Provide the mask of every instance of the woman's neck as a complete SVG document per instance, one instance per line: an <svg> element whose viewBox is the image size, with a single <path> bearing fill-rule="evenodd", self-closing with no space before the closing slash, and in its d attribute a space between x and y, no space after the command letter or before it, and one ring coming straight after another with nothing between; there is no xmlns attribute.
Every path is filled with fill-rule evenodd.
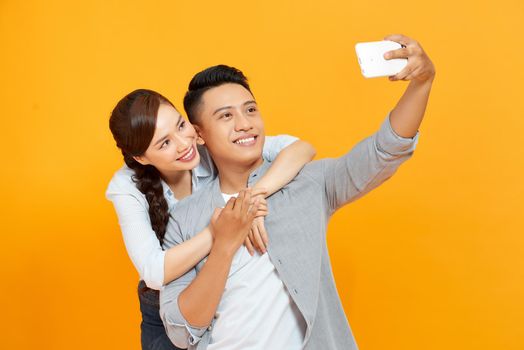
<svg viewBox="0 0 524 350"><path fill-rule="evenodd" d="M180 200L192 194L192 174L190 170L185 170L183 171L178 171L175 173L168 176L162 176L163 179L169 187L173 193L176 199Z"/></svg>

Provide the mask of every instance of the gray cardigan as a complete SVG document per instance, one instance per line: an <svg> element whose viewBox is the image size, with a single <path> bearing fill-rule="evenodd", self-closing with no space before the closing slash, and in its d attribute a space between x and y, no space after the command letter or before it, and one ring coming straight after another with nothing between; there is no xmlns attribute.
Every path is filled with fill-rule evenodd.
<svg viewBox="0 0 524 350"><path fill-rule="evenodd" d="M358 349L339 298L332 273L326 241L326 228L331 215L340 207L359 198L381 184L393 175L401 164L412 156L418 140L419 134L412 138L402 138L393 131L388 116L378 131L355 145L351 151L339 158L318 160L307 164L289 184L268 198L269 215L265 219L265 226L269 236L268 254L280 277L303 316L307 326L304 342L304 349L338 349L343 350ZM181 201L172 213L165 237L165 249L191 238L209 224L214 208L224 206L218 177L199 192ZM201 328L190 327L178 308L178 296L195 277L205 262L205 258L194 268L178 279L168 284L160 293L160 314L170 338L175 345L192 349L207 349L214 321L207 327ZM265 162L248 177L250 186L257 181L267 170L271 163Z"/></svg>

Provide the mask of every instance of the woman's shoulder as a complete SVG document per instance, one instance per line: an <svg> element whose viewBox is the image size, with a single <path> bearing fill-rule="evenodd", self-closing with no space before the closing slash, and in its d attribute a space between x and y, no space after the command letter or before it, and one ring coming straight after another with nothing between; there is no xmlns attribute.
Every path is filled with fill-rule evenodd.
<svg viewBox="0 0 524 350"><path fill-rule="evenodd" d="M106 192L106 197L110 200L110 196L118 194L128 194L144 196L138 189L135 182L133 181L133 177L135 173L131 168L124 164L121 168L116 171L112 177L108 185Z"/></svg>

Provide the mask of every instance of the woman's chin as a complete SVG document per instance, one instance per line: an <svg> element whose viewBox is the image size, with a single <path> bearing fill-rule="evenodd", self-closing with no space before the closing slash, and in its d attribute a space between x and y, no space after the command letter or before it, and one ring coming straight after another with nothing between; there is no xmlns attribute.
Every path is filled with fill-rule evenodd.
<svg viewBox="0 0 524 350"><path fill-rule="evenodd" d="M178 161L178 159L175 163L177 170L192 170L199 165L200 161L200 156L197 151L195 156L189 161Z"/></svg>

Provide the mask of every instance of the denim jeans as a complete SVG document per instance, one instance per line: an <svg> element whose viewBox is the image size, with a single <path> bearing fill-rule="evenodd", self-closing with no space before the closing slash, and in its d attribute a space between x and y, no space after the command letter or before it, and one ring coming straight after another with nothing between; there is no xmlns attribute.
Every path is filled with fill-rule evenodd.
<svg viewBox="0 0 524 350"><path fill-rule="evenodd" d="M138 283L138 293L142 317L141 328L141 340L142 350L180 350L179 348L172 344L166 333L163 324L159 315L159 291L148 288L143 280Z"/></svg>

